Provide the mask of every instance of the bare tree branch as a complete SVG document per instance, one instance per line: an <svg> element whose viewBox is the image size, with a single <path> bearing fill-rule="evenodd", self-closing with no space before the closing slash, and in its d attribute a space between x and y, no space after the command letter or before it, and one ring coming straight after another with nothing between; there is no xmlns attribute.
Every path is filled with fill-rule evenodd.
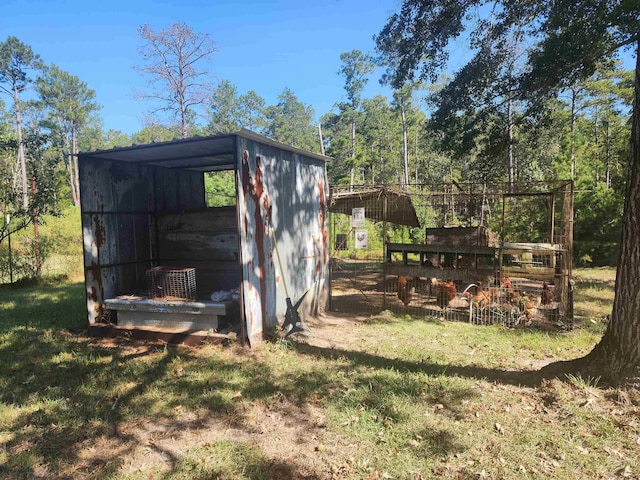
<svg viewBox="0 0 640 480"><path fill-rule="evenodd" d="M137 33L147 42L139 50L144 63L133 68L150 77L148 84L152 91L139 93L135 97L156 101L164 105L154 110L172 112L180 121L182 137L187 137L190 116L197 113L197 109L205 104L212 83L201 80L211 76L206 66L217 49L213 41L208 34L196 33L186 23L174 23L164 30L154 31L147 25L140 26Z"/></svg>

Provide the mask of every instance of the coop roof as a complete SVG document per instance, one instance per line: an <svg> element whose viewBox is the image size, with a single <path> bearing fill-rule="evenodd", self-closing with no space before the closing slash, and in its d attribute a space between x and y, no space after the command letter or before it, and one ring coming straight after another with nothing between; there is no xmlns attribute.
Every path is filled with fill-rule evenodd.
<svg viewBox="0 0 640 480"><path fill-rule="evenodd" d="M365 208L365 217L373 220L384 221L400 225L406 225L412 227L419 227L420 223L417 216L415 208L411 200L410 196L402 192L388 189L384 187L361 191L338 193L334 193L331 198L329 207L329 211L351 215L353 208Z"/></svg>
<svg viewBox="0 0 640 480"><path fill-rule="evenodd" d="M91 158L163 167L205 171L222 170L230 170L236 167L236 137L241 137L312 158L326 161L330 158L281 143L242 128L239 132L228 134L220 134L212 136L199 136L182 139L177 139L165 142L160 142L81 153L80 158Z"/></svg>

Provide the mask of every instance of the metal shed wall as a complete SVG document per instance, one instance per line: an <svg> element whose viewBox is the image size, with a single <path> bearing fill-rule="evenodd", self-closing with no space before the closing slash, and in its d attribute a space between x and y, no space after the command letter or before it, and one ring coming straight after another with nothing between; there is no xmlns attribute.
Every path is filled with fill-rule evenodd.
<svg viewBox="0 0 640 480"><path fill-rule="evenodd" d="M302 318L314 316L325 308L328 301L328 255L326 213L327 187L325 161L283 149L238 135L237 141L238 208L243 276L242 288L247 335L251 344L260 342L263 333L274 327L286 312L286 295L284 289L283 276L293 304L303 300L298 310ZM283 271L280 270L274 241L277 244ZM275 233L275 239L271 232L272 226Z"/></svg>
<svg viewBox="0 0 640 480"><path fill-rule="evenodd" d="M84 255L85 282L87 295L87 311L89 324L96 322L102 313L104 300L124 291L134 291L145 284L145 273L157 258L156 229L156 213L204 207L204 181L202 173L183 170L172 170L144 165L115 161L80 155L79 164Z"/></svg>

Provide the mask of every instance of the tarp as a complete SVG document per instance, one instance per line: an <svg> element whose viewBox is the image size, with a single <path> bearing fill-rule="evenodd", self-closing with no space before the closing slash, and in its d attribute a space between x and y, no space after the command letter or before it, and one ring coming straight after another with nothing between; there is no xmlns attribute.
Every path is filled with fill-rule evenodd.
<svg viewBox="0 0 640 480"><path fill-rule="evenodd" d="M330 212L347 214L351 216L353 208L365 208L365 218L380 221L386 221L391 223L413 227L421 227L418 218L409 194L381 187L379 188L358 191L339 193L333 193L330 200L329 207Z"/></svg>

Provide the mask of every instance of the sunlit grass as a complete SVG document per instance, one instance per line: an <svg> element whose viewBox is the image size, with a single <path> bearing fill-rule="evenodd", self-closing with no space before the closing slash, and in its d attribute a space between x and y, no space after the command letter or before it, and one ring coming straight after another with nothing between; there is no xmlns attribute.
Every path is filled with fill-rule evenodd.
<svg viewBox="0 0 640 480"><path fill-rule="evenodd" d="M540 381L536 372L545 363L582 356L595 346L600 334L587 317L580 317L571 332L548 332L381 315L335 335L349 335L342 347L325 348L303 343L274 341L255 349L215 346L190 348L124 340L103 342L70 333L68 329L84 321L84 288L81 283L0 289L0 478L209 479L336 478L350 480L369 478L610 478L638 476L640 431L637 394L599 389L595 379L577 377ZM604 308L612 302L611 271L596 279L577 271L576 310L583 307L586 296L598 294Z"/></svg>

